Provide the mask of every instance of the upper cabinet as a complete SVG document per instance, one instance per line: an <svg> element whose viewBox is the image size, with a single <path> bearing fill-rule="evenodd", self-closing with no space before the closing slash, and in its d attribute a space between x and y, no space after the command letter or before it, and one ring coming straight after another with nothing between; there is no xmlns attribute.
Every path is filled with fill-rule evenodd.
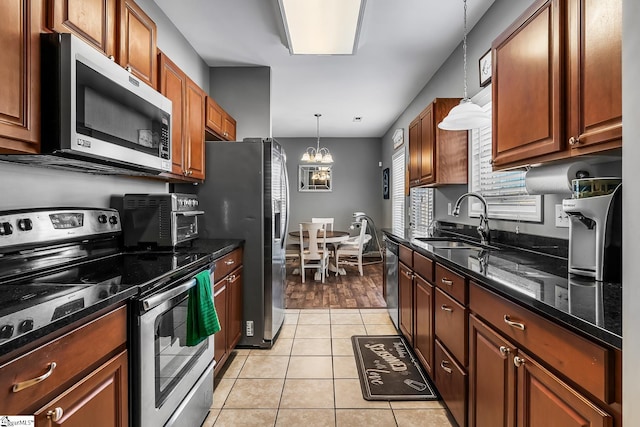
<svg viewBox="0 0 640 427"><path fill-rule="evenodd" d="M47 23L50 29L59 32L71 32L115 60L137 77L153 87L156 87L157 74L156 55L156 47L157 29L155 24L133 0L88 0L80 1L58 0L48 0Z"/></svg>
<svg viewBox="0 0 640 427"><path fill-rule="evenodd" d="M467 184L468 135L467 131L449 131L438 129L437 124L443 120L452 108L459 104L460 98L436 98L409 125L409 182L411 187L420 186L435 186L445 184Z"/></svg>
<svg viewBox="0 0 640 427"><path fill-rule="evenodd" d="M40 30L42 17L41 2L25 0L2 0L0 4L0 13L3 18L3 23L0 27L0 49L2 53L2 61L0 61L0 111L0 153L15 152L36 153L40 149Z"/></svg>
<svg viewBox="0 0 640 427"><path fill-rule="evenodd" d="M519 166L621 147L622 139L621 64L621 0L540 0L535 3L492 43L493 59L493 166L498 169Z"/></svg>
<svg viewBox="0 0 640 427"><path fill-rule="evenodd" d="M232 117L210 97L207 97L206 104L206 131L213 139L218 140L235 141L236 137L236 120Z"/></svg>
<svg viewBox="0 0 640 427"><path fill-rule="evenodd" d="M172 176L169 178L190 181L204 179L204 132L205 102L206 94L174 63L161 51L158 56L159 68L159 82L158 89L161 93L172 101Z"/></svg>

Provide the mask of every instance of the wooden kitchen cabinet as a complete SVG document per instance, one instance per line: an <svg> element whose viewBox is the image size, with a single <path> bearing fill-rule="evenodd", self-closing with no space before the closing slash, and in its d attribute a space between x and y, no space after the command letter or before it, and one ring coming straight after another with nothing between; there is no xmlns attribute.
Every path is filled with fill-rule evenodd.
<svg viewBox="0 0 640 427"><path fill-rule="evenodd" d="M414 311L414 276L412 270L401 262L399 262L398 289L399 323L399 328L401 332L407 340L410 346L413 346L413 339L414 321L413 317Z"/></svg>
<svg viewBox="0 0 640 427"><path fill-rule="evenodd" d="M433 377L434 332L434 287L432 284L434 277L434 265L433 261L414 251L413 256L414 284L414 344L413 348L416 355L429 376Z"/></svg>
<svg viewBox="0 0 640 427"><path fill-rule="evenodd" d="M127 69L138 78L153 87L157 87L157 55L156 51L157 29L156 25L146 13L132 0L85 0L81 1L65 0L47 0L47 27L57 32L72 33L113 59L123 67Z"/></svg>
<svg viewBox="0 0 640 427"><path fill-rule="evenodd" d="M206 102L206 130L208 135L214 140L236 141L236 120L232 117L211 97L207 97Z"/></svg>
<svg viewBox="0 0 640 427"><path fill-rule="evenodd" d="M181 69L162 52L158 54L159 74L159 84L158 89L161 93L172 101L172 175L168 177L173 180L185 181L204 180L205 175L204 136L204 102L206 95Z"/></svg>
<svg viewBox="0 0 640 427"><path fill-rule="evenodd" d="M468 131L449 131L441 130L437 126L446 116L452 108L459 104L460 98L436 98L409 125L409 181L411 187L420 186L434 186L446 184L467 184Z"/></svg>
<svg viewBox="0 0 640 427"><path fill-rule="evenodd" d="M469 424L477 427L516 426L546 426L552 421L553 425L570 426L611 426L613 422L612 417L579 392L546 369L532 357L525 353L477 318L473 314L470 318L470 344L471 354L469 386Z"/></svg>
<svg viewBox="0 0 640 427"><path fill-rule="evenodd" d="M63 335L47 341L35 348L0 365L0 414L36 414L37 425L48 425L47 414L57 408L62 410L62 419L52 424L87 425L128 426L128 387L127 308L123 306L70 330ZM14 392L13 386L41 376L50 371L50 377ZM83 422L92 418L91 424Z"/></svg>
<svg viewBox="0 0 640 427"><path fill-rule="evenodd" d="M584 0L538 0L492 43L493 64L492 87L493 131L493 169L506 168L559 159L621 147L622 128L621 75L621 0L588 1Z"/></svg>
<svg viewBox="0 0 640 427"><path fill-rule="evenodd" d="M239 248L215 261L214 275L215 279L214 292L214 302L222 330L214 335L214 358L216 362L214 373L215 375L222 369L230 354L242 337L243 305L243 267L242 262L243 250Z"/></svg>
<svg viewBox="0 0 640 427"><path fill-rule="evenodd" d="M2 60L0 64L0 94L0 153L38 153L40 148L40 32L43 16L40 1L18 0L8 0L0 2L0 11L3 21L0 31L0 49L2 53Z"/></svg>

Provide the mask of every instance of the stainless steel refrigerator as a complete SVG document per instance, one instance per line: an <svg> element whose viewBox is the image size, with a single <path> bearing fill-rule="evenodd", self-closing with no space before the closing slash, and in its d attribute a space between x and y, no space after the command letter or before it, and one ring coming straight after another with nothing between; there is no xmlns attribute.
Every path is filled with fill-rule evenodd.
<svg viewBox="0 0 640 427"><path fill-rule="evenodd" d="M201 210L205 212L202 222L205 237L244 239L243 332L239 345L245 347L271 348L284 321L285 251L285 239L288 228L289 189L285 153L276 140L252 138L234 142L206 142L206 178L204 184L199 185L198 196Z"/></svg>

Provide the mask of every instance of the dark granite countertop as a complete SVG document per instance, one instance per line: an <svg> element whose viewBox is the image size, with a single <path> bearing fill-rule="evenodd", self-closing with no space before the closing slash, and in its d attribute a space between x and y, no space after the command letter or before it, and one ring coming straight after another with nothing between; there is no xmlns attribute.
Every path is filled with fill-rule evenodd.
<svg viewBox="0 0 640 427"><path fill-rule="evenodd" d="M78 324L98 312L118 305L138 295L143 287L156 280L209 263L241 246L244 241L229 239L198 239L189 246L180 247L173 251L154 251L118 252L102 258L85 262L68 264L59 269L47 269L40 274L34 273L25 278L0 281L0 357L12 353L17 354L24 347L71 324Z"/></svg>
<svg viewBox="0 0 640 427"><path fill-rule="evenodd" d="M520 304L543 316L579 333L603 342L622 350L622 287L620 283L599 282L567 273L567 258L544 254L493 243L495 249L446 249L436 248L427 241L421 241L413 237L409 229L402 233L396 233L391 230L382 229L386 236L397 243L404 244L446 266L470 278L494 292Z"/></svg>

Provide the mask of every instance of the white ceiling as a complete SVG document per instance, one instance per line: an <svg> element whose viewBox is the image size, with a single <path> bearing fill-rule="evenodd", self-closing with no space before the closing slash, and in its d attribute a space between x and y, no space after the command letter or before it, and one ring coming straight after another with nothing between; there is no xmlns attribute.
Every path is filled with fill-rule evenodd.
<svg viewBox="0 0 640 427"><path fill-rule="evenodd" d="M367 0L357 54L353 56L291 56L287 47L277 0L190 0L186 2L170 0L154 0L209 66L271 66L272 127L274 137L307 137L316 135L316 113L321 113L320 137L381 137L410 103L461 41L463 33L463 0ZM472 28L495 0L468 0L468 29ZM360 124L353 121L354 115L362 117ZM458 92L449 96L463 96Z"/></svg>

